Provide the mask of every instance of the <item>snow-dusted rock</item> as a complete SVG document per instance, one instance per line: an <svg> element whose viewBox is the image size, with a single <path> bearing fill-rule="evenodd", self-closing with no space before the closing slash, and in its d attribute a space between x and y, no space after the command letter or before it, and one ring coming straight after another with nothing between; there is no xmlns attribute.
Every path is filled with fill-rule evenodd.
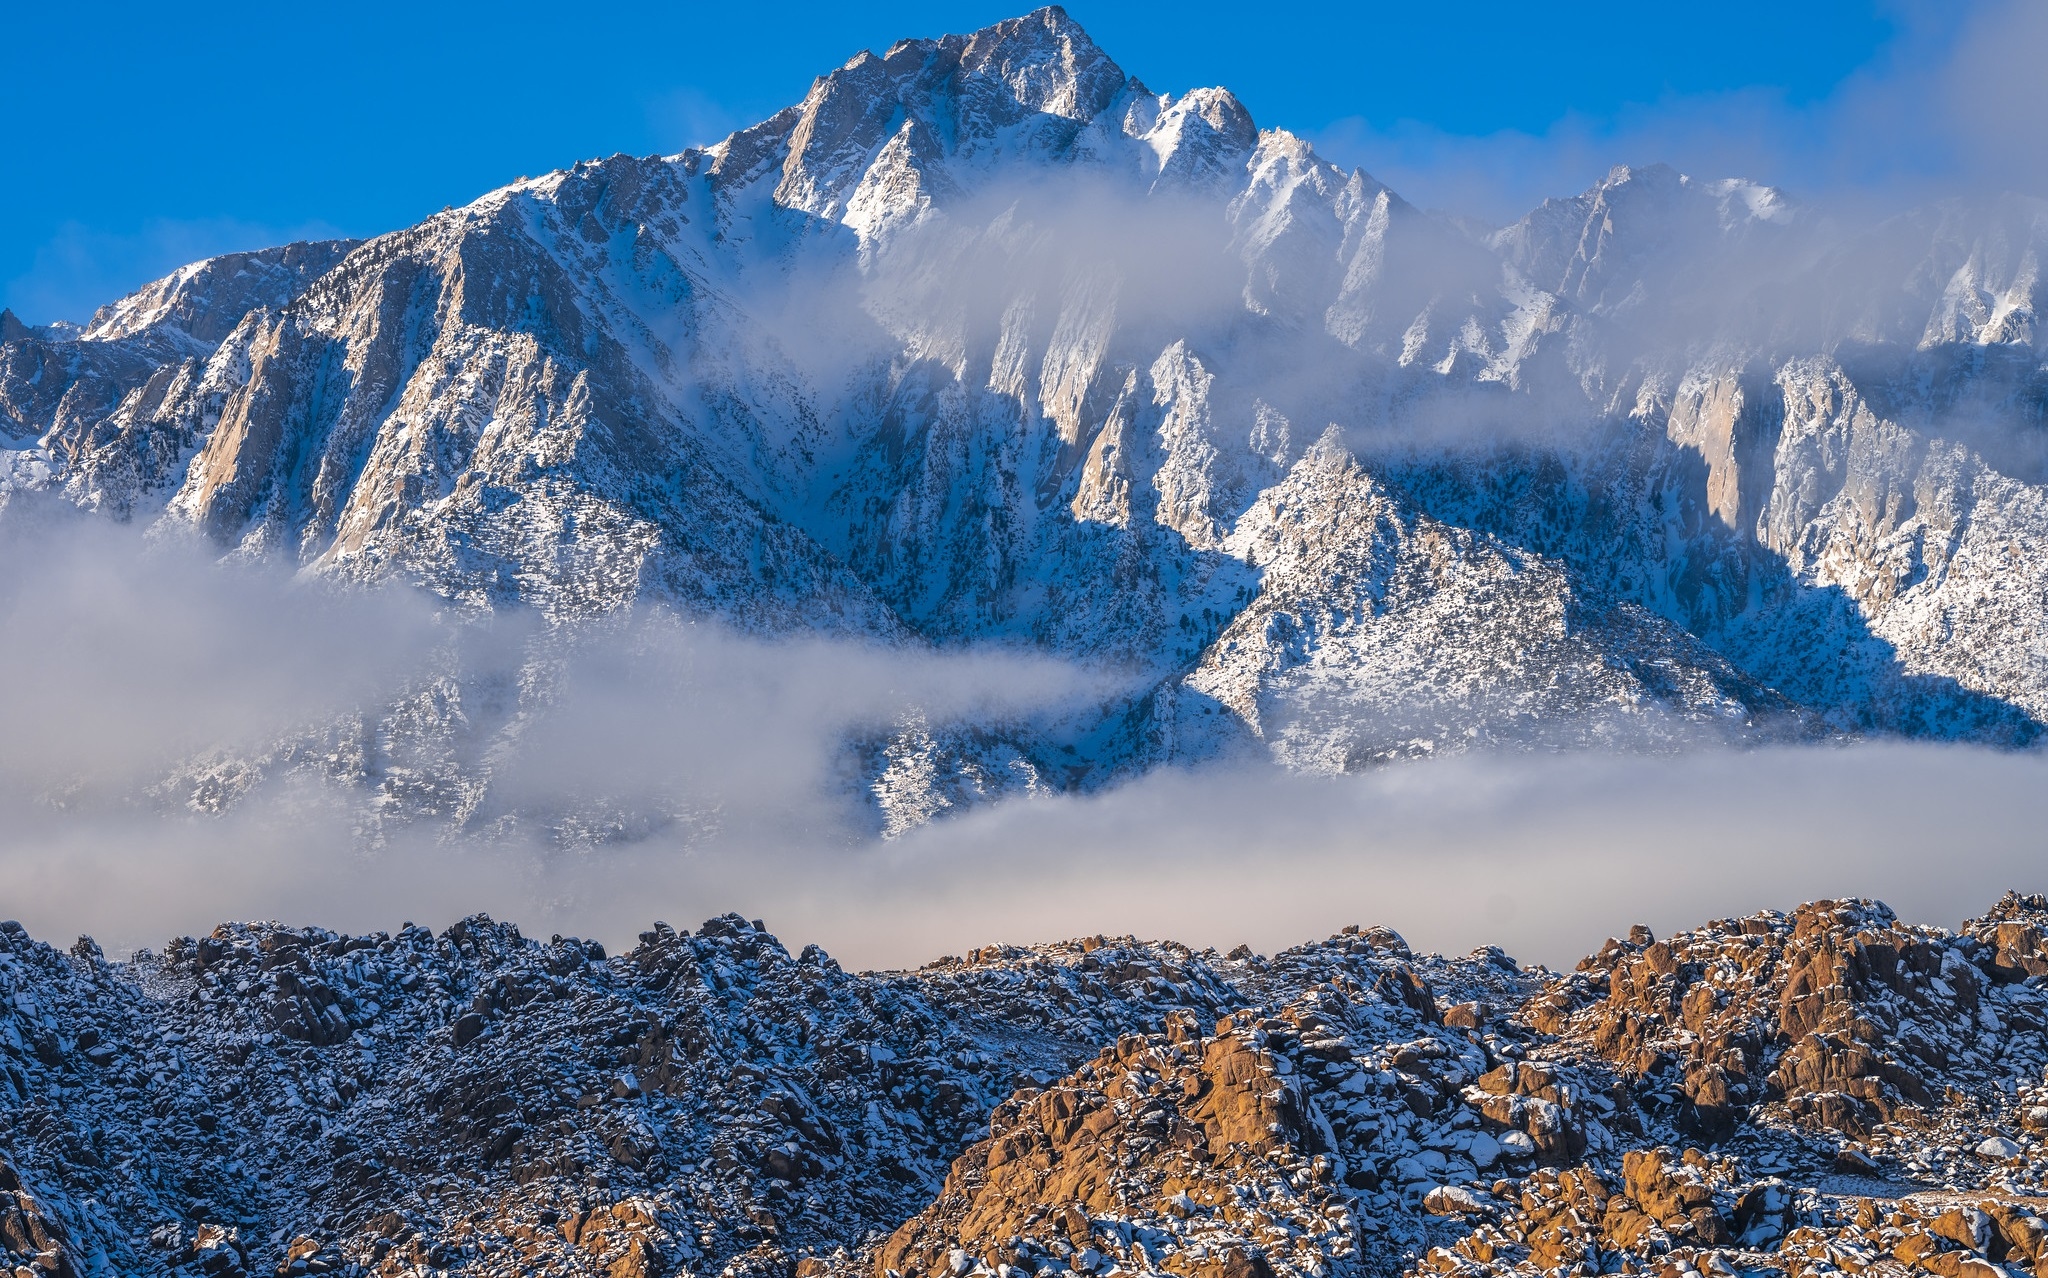
<svg viewBox="0 0 2048 1278"><path fill-rule="evenodd" d="M1017 643L1135 673L1134 689L1083 722L947 726L862 755L890 831L981 796L1083 785L1247 745L1312 769L1509 741L1647 743L1839 730L2030 742L2048 708L2048 446L2044 446L2043 205L2020 197L1942 204L1848 235L1765 186L1630 167L1485 236L1422 213L1364 172L1342 172L1220 88L1159 95L1119 67L1064 11L1050 7L969 35L899 42L818 78L803 101L709 148L663 157L612 156L511 185L389 236L213 258L108 305L84 329L0 326L0 491L41 487L120 517L178 525L345 580L406 577L467 608L534 607L561 623L652 602L764 632L816 630L902 644Z"/></svg>
<svg viewBox="0 0 2048 1278"><path fill-rule="evenodd" d="M1566 975L1518 970L1484 950L1459 959L1415 955L1390 931L1356 928L1264 958L1123 938L984 947L907 973L849 973L813 946L794 956L752 922L722 915L691 934L658 923L623 955L571 937L537 941L479 915L445 930L347 937L315 928L233 924L113 963L85 938L65 954L0 924L0 1254L17 1273L138 1275L368 1273L898 1275L1152 1272L1310 1278L1552 1272L1597 1258L1648 1270L1800 1270L1847 1248L2038 1272L2048 1235L2036 1209L2048 1162L2026 1119L2048 1100L2048 998L2031 979L2008 980L1974 932L1905 927L1872 902L1825 902L1653 939L1642 928ZM1705 1067L1756 1041L1773 1085L1705 1094ZM1858 1106L1890 1114L1847 1159L1833 1129ZM1556 1014L1604 984L1613 1016ZM1826 1079L1798 1073L1818 1039L1841 1067ZM1497 1008L1480 1027L1445 1024L1440 1006ZM1885 1043L1869 1044L1858 1025L1904 1013Z"/></svg>

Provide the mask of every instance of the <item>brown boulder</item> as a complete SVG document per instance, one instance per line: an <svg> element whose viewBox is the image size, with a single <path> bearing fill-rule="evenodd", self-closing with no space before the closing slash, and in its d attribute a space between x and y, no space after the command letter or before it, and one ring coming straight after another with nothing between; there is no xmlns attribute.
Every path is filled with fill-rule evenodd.
<svg viewBox="0 0 2048 1278"><path fill-rule="evenodd" d="M1483 1004L1476 1001L1462 1002L1442 1011L1443 1024L1450 1027L1471 1030L1483 1029L1486 1019L1486 1010Z"/></svg>
<svg viewBox="0 0 2048 1278"><path fill-rule="evenodd" d="M1993 1259L2015 1258L2038 1269L2044 1259L2048 1259L2048 1223L2032 1212L2014 1204L1992 1201L1979 1204L1998 1234L1990 1251Z"/></svg>
<svg viewBox="0 0 2048 1278"><path fill-rule="evenodd" d="M1250 1248L1233 1247L1224 1249L1219 1258L1193 1267L1192 1278L1274 1278L1270 1263L1261 1251Z"/></svg>
<svg viewBox="0 0 2048 1278"><path fill-rule="evenodd" d="M1670 1229L1684 1226L1696 1210L1711 1209L1712 1189L1686 1172L1675 1174L1662 1149L1628 1151L1623 1158L1624 1191L1649 1215Z"/></svg>
<svg viewBox="0 0 2048 1278"><path fill-rule="evenodd" d="M1981 961L1989 975L1996 981L2013 982L2048 973L2048 896L2008 892L1986 915L1965 925L1965 932L1989 951Z"/></svg>
<svg viewBox="0 0 2048 1278"><path fill-rule="evenodd" d="M1936 1236L1950 1240L1969 1250L1981 1253L1987 1250L1993 1233L1991 1217L1978 1207L1951 1207L1926 1225L1927 1229Z"/></svg>

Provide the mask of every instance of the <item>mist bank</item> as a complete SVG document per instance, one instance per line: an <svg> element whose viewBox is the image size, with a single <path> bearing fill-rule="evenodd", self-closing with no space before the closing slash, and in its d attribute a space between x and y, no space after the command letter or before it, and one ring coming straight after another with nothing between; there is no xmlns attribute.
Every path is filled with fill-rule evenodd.
<svg viewBox="0 0 2048 1278"><path fill-rule="evenodd" d="M419 831L366 848L347 808L317 795L253 804L219 818L126 815L19 825L0 859L0 901L33 932L49 939L90 932L114 951L155 944L230 919L270 919L363 932L418 922L440 927L477 910L518 923L531 934L587 935L621 947L657 918L686 927L726 910L761 919L793 949L815 941L851 967L905 967L992 942L1024 943L1103 932L1269 952L1359 923L1393 926L1416 948L1453 954L1497 944L1522 961L1565 967L1638 921L1663 934L1709 920L1826 897L1877 896L1911 921L1953 927L2010 889L2047 889L2037 835L2048 815L2048 766L2038 757L1947 746L1887 744L1637 756L1577 755L1458 756L1343 777L1302 776L1260 766L1157 773L1100 795L1012 799L883 842L824 828L792 840L786 825L727 823L708 837L655 836L575 856L516 840L450 840Z"/></svg>
<svg viewBox="0 0 2048 1278"><path fill-rule="evenodd" d="M732 909L762 919L793 947L815 941L852 966L907 966L983 944L1119 933L1268 952L1354 923L1391 925L1418 947L1454 953L1493 943L1524 960L1565 965L1638 920L1662 930L1822 896L1877 895L1914 920L1953 926L2009 888L2044 889L2038 830L2048 827L2048 758L1902 741L1734 749L1726 736L1642 736L1655 753L1561 749L1537 736L1511 752L1468 752L1344 775L1305 775L1241 753L1064 794L1050 783L985 794L893 839L879 838L860 743L1095 715L1133 688L1120 672L1007 648L935 649L752 635L649 610L553 629L532 616L469 614L398 586L364 592L261 563L218 563L206 548L71 515L39 524L18 505L0 525L0 645L10 656L0 707L0 910L47 939L89 932L116 953L247 918L373 931L487 912L542 935L560 931L624 945L657 917L684 927Z"/></svg>

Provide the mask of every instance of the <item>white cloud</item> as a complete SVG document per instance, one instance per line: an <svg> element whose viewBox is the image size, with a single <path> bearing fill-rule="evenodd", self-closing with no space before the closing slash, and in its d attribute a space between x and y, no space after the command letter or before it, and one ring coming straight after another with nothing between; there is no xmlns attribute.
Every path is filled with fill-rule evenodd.
<svg viewBox="0 0 2048 1278"><path fill-rule="evenodd" d="M1983 0L1958 6L1909 5L1899 10L1897 38L1875 59L1819 100L1798 103L1768 89L1674 96L1601 115L1570 114L1540 133L1455 134L1413 121L1341 120L1313 138L1331 159L1364 167L1417 203L1506 223L1547 198L1579 193L1616 164L1666 163L1700 177L1740 176L1779 185L1795 196L1852 209L1868 204L1885 211L1945 195L2009 191L2048 196L2048 139L2037 123L2048 116L2048 86L2037 67L2048 41L2048 7L2035 0Z"/></svg>
<svg viewBox="0 0 2048 1278"><path fill-rule="evenodd" d="M1910 918L1953 925L2009 888L2048 890L2038 831L2048 827L2048 761L2037 755L1908 744L1667 754L1470 755L1327 779L1246 766L1160 773L1101 794L1006 801L879 843L854 821L833 762L847 729L921 709L937 718L1010 714L1101 694L1107 684L1056 662L1001 653L912 654L812 641L762 641L662 620L573 644L553 711L508 710L488 763L503 806L545 813L601 797L616 811L695 814L609 846L565 849L518 822L489 837L454 837L442 823L367 823L362 790L283 772L221 817L151 800L142 783L176 756L210 742L247 743L419 683L450 652L451 632L419 601L398 592L344 599L292 580L223 570L172 546L137 554L124 533L92 524L52 544L12 535L0 551L0 641L11 662L0 691L0 908L48 939L89 931L115 950L153 943L230 918L277 918L364 931L488 910L537 932L578 932L621 945L657 917L687 926L728 909L763 918L793 946L816 940L850 964L903 966L982 943L1121 932L1269 951L1359 922L1392 925L1419 947L1455 952L1494 942L1525 960L1565 965L1637 920L1664 932L1719 916L1844 893L1883 896ZM472 674L509 663L530 677L545 635L464 632Z"/></svg>

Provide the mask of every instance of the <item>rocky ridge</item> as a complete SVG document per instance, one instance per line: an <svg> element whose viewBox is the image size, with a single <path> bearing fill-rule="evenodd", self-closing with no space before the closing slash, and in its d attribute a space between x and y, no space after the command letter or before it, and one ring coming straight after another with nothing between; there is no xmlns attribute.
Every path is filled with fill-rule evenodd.
<svg viewBox="0 0 2048 1278"><path fill-rule="evenodd" d="M1901 924L1876 901L1830 901L1712 924L1660 941L1639 927L1564 975L1520 966L1496 949L1457 958L1415 954L1385 929L1358 928L1269 957L1121 938L982 949L911 972L849 973L813 946L792 956L757 924L727 915L690 934L658 924L621 956L572 937L537 941L479 915L445 930L356 936L242 923L111 963L84 937L66 954L0 924L0 1243L17 1274L729 1274L764 1278L1168 1274L1178 1278L1489 1273L2036 1273L2048 1242L2048 898L2011 895L1955 933Z"/></svg>

